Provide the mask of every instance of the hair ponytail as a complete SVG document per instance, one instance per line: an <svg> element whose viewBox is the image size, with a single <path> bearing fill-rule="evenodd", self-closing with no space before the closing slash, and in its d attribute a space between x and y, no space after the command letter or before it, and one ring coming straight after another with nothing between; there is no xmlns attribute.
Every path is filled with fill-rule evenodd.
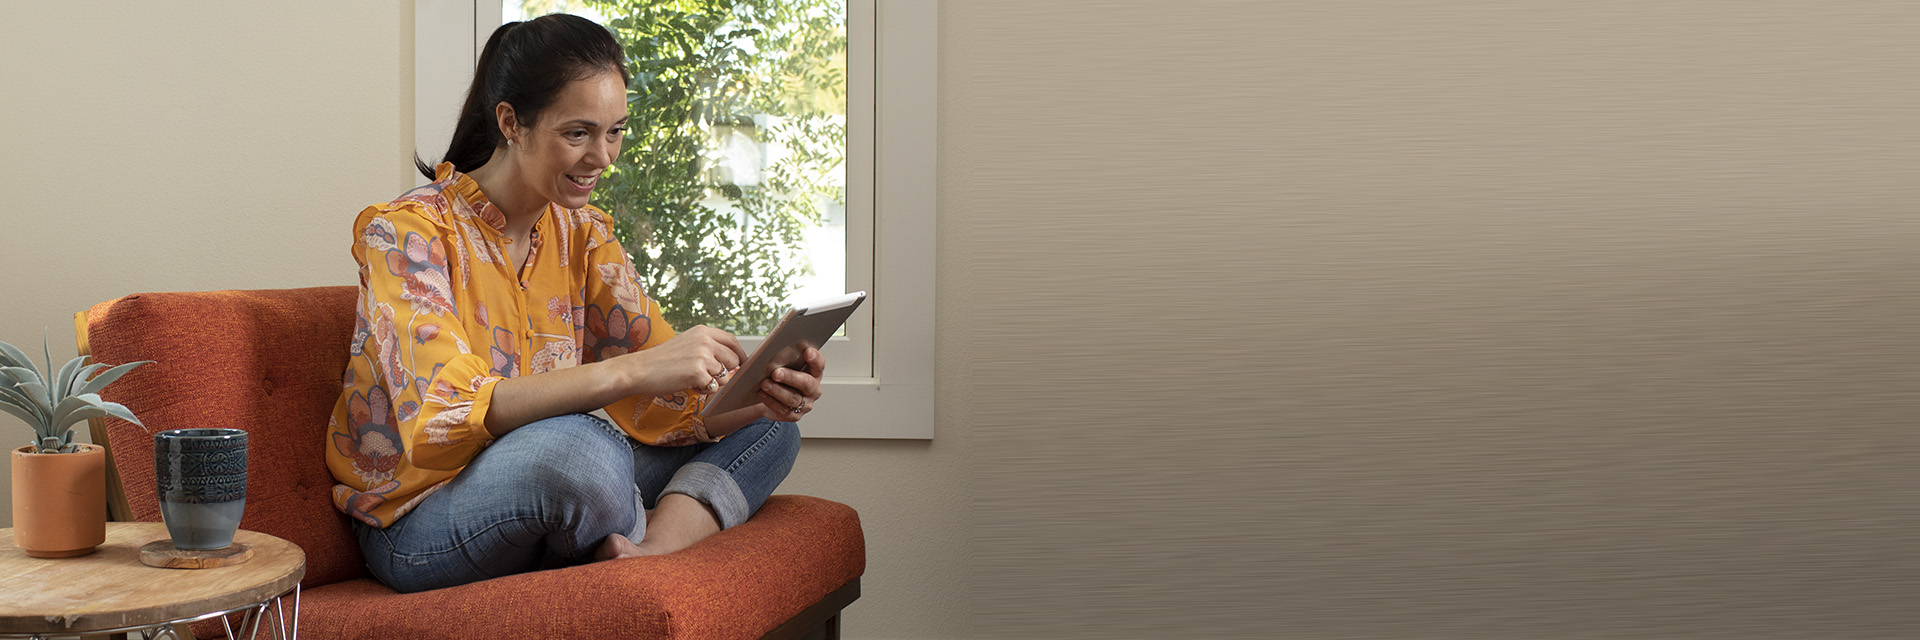
<svg viewBox="0 0 1920 640"><path fill-rule="evenodd" d="M495 30L483 48L443 162L452 162L455 171L466 173L485 165L503 141L495 111L502 101L512 106L520 126L529 128L565 85L603 71L618 71L624 84L631 82L621 49L608 30L584 18L566 14L553 14L522 22L508 22ZM435 178L435 171L415 153L414 166L429 179Z"/></svg>

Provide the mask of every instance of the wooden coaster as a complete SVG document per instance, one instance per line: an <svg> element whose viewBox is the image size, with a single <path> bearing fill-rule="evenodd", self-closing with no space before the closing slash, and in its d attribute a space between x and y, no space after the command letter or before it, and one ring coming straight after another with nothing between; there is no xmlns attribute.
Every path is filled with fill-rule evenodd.
<svg viewBox="0 0 1920 640"><path fill-rule="evenodd" d="M245 562L253 556L251 545L244 543L236 543L225 548L208 550L184 550L175 548L170 538L164 538L143 545L139 551L140 560L144 565L161 568L202 569L237 565Z"/></svg>

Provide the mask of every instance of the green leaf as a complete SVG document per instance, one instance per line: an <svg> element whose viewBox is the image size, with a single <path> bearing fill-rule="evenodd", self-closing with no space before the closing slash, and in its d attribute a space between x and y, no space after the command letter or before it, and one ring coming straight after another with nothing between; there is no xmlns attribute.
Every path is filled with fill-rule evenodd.
<svg viewBox="0 0 1920 640"><path fill-rule="evenodd" d="M0 411L4 411L17 417L24 421L30 426L34 427L36 434L39 432L39 425L44 424L46 420L33 412L10 403L0 403Z"/></svg>
<svg viewBox="0 0 1920 640"><path fill-rule="evenodd" d="M12 345L0 340L0 366L15 367L32 367L31 362L24 353Z"/></svg>
<svg viewBox="0 0 1920 640"><path fill-rule="evenodd" d="M81 394L96 393L102 390L108 385L135 368L145 364L151 364L155 361L138 361L113 367L93 378L78 388L75 392Z"/></svg>
<svg viewBox="0 0 1920 640"><path fill-rule="evenodd" d="M38 408L37 399L30 397L22 390L18 388L19 383L8 376L0 375L0 398L4 398L28 408Z"/></svg>
<svg viewBox="0 0 1920 640"><path fill-rule="evenodd" d="M131 411L123 405L111 402L105 402L100 405L107 411L108 415L130 422L145 429L145 425L139 421Z"/></svg>
<svg viewBox="0 0 1920 640"><path fill-rule="evenodd" d="M66 427L81 418L68 419L76 412L89 407L98 408L103 399L95 394L84 394L65 398L55 410L53 414L53 419L50 423L50 430L55 431ZM105 415L103 409L101 415Z"/></svg>
<svg viewBox="0 0 1920 640"><path fill-rule="evenodd" d="M0 373L3 373L14 380L16 384L39 383L41 380L37 371L31 368L25 367L0 367Z"/></svg>
<svg viewBox="0 0 1920 640"><path fill-rule="evenodd" d="M129 409L122 405L115 403L96 400L65 412L56 420L57 424L52 430L56 431L81 420L106 417L115 417L132 423L145 429L145 425L139 421Z"/></svg>
<svg viewBox="0 0 1920 640"><path fill-rule="evenodd" d="M45 328L43 326L43 355L45 366L43 375L48 376L53 376L55 371L51 363L50 350ZM52 394L53 390L53 385L57 384L58 378L46 380L46 382L49 386L47 390L48 396L48 405L52 406L56 400Z"/></svg>
<svg viewBox="0 0 1920 640"><path fill-rule="evenodd" d="M79 391L80 387L96 373L111 366L101 363L89 364L77 371L72 379L68 381L66 395L78 395L92 391Z"/></svg>
<svg viewBox="0 0 1920 640"><path fill-rule="evenodd" d="M55 385L53 388L57 396L64 397L69 396L75 375L84 365L89 356L81 356L68 361L61 369L59 374L54 381Z"/></svg>
<svg viewBox="0 0 1920 640"><path fill-rule="evenodd" d="M51 399L50 392L43 383L37 380L20 382L18 388L38 403L44 409L51 412L55 406Z"/></svg>
<svg viewBox="0 0 1920 640"><path fill-rule="evenodd" d="M45 415L39 404L25 394L13 388L9 385L0 385L0 403L17 407L39 416L38 421L43 422L51 416Z"/></svg>
<svg viewBox="0 0 1920 640"><path fill-rule="evenodd" d="M97 405L86 405L69 412L56 420L57 424L53 429L57 430L83 420L106 417L113 414L104 407Z"/></svg>

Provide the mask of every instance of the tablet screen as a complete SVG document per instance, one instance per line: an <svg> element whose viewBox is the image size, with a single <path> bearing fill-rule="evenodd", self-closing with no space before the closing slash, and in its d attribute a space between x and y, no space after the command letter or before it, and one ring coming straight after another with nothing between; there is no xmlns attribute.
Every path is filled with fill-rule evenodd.
<svg viewBox="0 0 1920 640"><path fill-rule="evenodd" d="M805 347L821 348L868 296L862 291L794 307L787 313L762 344L707 403L701 414L702 420L760 403L759 387L776 367L804 369L806 364L802 356Z"/></svg>

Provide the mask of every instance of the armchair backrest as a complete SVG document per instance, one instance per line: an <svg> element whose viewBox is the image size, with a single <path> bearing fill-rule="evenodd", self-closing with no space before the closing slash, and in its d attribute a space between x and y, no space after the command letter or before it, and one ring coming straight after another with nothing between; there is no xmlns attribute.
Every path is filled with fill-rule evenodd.
<svg viewBox="0 0 1920 640"><path fill-rule="evenodd" d="M313 587L367 575L348 519L331 505L334 481L325 463L326 425L342 387L358 292L353 286L303 289L134 294L97 305L75 317L82 353L90 353L97 362L116 364L141 360L156 361L131 372L100 394L107 400L127 405L143 422L147 429L116 419L95 420L94 442L108 447L110 511L116 520L160 521L151 433L178 428L234 428L249 431L248 494L241 526L298 543L308 555L304 586Z"/></svg>

